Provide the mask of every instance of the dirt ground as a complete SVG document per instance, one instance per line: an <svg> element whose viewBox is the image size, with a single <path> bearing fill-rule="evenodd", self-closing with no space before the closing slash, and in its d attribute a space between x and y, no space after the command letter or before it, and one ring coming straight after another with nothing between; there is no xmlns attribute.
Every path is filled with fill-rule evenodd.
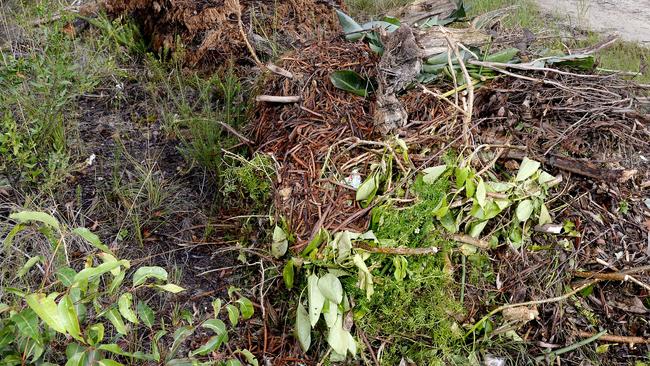
<svg viewBox="0 0 650 366"><path fill-rule="evenodd" d="M537 0L541 8L566 19L572 25L605 33L616 33L626 40L640 42L650 46L650 0Z"/></svg>

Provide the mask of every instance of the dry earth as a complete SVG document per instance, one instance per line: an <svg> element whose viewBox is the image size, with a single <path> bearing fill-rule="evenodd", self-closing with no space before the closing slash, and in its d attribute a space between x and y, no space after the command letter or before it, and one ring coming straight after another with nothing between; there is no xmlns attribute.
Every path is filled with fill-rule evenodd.
<svg viewBox="0 0 650 366"><path fill-rule="evenodd" d="M543 9L568 20L573 25L605 33L616 33L626 40L640 42L650 46L650 0L536 0Z"/></svg>

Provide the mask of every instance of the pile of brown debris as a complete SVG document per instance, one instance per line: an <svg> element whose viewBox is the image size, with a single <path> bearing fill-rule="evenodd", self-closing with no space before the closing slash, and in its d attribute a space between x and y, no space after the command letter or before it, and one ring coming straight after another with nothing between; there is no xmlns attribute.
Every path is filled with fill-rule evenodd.
<svg viewBox="0 0 650 366"><path fill-rule="evenodd" d="M272 154L279 164L275 203L278 217L284 218L297 238L297 250L310 241L321 227L333 232L342 230L365 231L372 206L364 207L355 200L355 180L359 181L388 154L395 156L393 168L407 184L422 169L439 164L442 153L450 149L473 156L477 171L498 166L513 167L526 156L542 162L545 169L566 178L555 200L556 218L576 223L575 230L580 233L561 254L555 253L562 274L546 272L549 256L521 249L501 248L492 255L499 260L499 288L478 290L465 300L471 316L485 314L480 297L489 291L501 293L513 303L557 296L578 277L604 283L592 293L575 301L610 322L610 341L621 343L627 355L642 354L648 350L633 344L649 343L650 327L647 321L650 275L647 264L650 259L650 123L647 88L613 74L594 73L595 67L572 69L570 63L612 43L607 42L555 63L544 57L523 63L495 62L476 57L471 48L491 42L485 28L498 28L498 16L464 24L464 28L446 28L440 25L423 30L417 24L431 15L457 10L447 1L421 1L397 12L404 21L395 32L377 31L384 47L381 57L366 41L348 42L337 27L335 12L327 1L306 0L276 1L133 1L111 0L108 8L115 12L133 12L157 47L171 47L177 34L190 49L187 60L190 65L221 62L228 57L262 59L275 38L294 48L268 66L256 63L263 74L263 86L249 131L258 151ZM528 325L527 339L544 348L589 337L583 315L568 311L558 301L540 304L540 321ZM348 70L379 83L370 96L360 96L335 87L330 77L338 70ZM459 60L460 72L449 78L417 79L429 57L439 52L447 52L445 61ZM492 71L495 77L469 76L469 66ZM509 44L491 44L497 50L521 43L513 38ZM398 158L408 147L409 161ZM624 204L627 214L624 220L618 213Z"/></svg>

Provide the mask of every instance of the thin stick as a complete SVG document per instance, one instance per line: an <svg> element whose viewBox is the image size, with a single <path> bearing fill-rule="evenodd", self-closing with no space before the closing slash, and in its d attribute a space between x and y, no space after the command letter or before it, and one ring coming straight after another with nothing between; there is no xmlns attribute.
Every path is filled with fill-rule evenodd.
<svg viewBox="0 0 650 366"><path fill-rule="evenodd" d="M474 90L473 79L470 77L461 55L457 43L453 43L447 34L443 27L439 27L449 46L453 51L457 59L463 73L468 93L466 108L466 113L463 118L463 132L465 145L469 146L470 136L469 126L471 125L473 111L474 97Z"/></svg>
<svg viewBox="0 0 650 366"><path fill-rule="evenodd" d="M600 336L600 340L610 342L630 344L650 344L650 340L642 337L629 336L605 335ZM588 338L592 337L596 335L596 333L582 331L578 331L576 335L582 338Z"/></svg>
<svg viewBox="0 0 650 366"><path fill-rule="evenodd" d="M521 303L511 304L507 304L499 307L491 311L477 322L464 336L467 337L472 334L487 320L492 316L506 309L524 306L535 305L557 302L562 301L572 296L586 288L600 281L598 280L594 280L583 284L563 295L551 298L540 300L530 301Z"/></svg>
<svg viewBox="0 0 650 366"><path fill-rule="evenodd" d="M235 9L237 17L240 34L245 42L248 49L255 62L260 69L264 70L266 67L260 60L257 55L254 48L250 43L247 36L243 26L241 6L239 0L235 1L236 5L236 9Z"/></svg>
<svg viewBox="0 0 650 366"><path fill-rule="evenodd" d="M369 252L381 254L396 255L403 255L407 256L416 255L430 255L438 253L439 249L437 247L423 248L411 248L399 247L395 248L387 247L372 247L368 245L364 244L358 244L357 247L364 250Z"/></svg>
<svg viewBox="0 0 650 366"><path fill-rule="evenodd" d="M255 98L257 102L261 102L282 103L294 103L299 102L302 98L299 96L281 96L263 95L259 95Z"/></svg>

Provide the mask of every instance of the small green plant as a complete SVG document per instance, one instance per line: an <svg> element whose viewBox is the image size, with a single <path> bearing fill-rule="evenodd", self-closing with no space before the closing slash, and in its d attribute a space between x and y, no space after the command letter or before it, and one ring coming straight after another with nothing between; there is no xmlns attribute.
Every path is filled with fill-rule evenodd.
<svg viewBox="0 0 650 366"><path fill-rule="evenodd" d="M260 154L255 154L252 159L247 160L236 155L232 159L232 165L224 169L223 178L223 186L222 193L226 202L231 206L242 206L249 202L254 212L268 208L271 198L273 179L275 175L275 171L272 160L268 155Z"/></svg>
<svg viewBox="0 0 650 366"><path fill-rule="evenodd" d="M10 366L28 363L48 365L65 363L66 366L88 365L111 366L152 362L168 365L213 365L215 361L201 362L196 356L204 358L228 342L228 330L224 322L217 318L224 308L232 327L254 315L253 302L242 296L235 296L236 289L228 290L231 301L222 308L220 299L213 302L214 317L198 323L216 334L196 350L187 351L187 357L177 358L184 342L196 329L192 315L182 316L189 325L179 326L173 334L171 348L161 348L159 343L168 332L165 322L147 302L151 290L177 294L185 289L168 281L168 274L165 268L145 266L134 269L128 260L121 260L91 231L82 227L69 230L51 215L42 212L22 211L9 216L17 223L4 239L3 251L11 250L14 241L23 232L34 228L47 239L51 247L51 256L34 256L27 261L15 276L21 277L38 267L43 273L41 284L37 287L30 283L24 289L3 287L2 292L15 299L12 303L0 302L0 364ZM73 237L79 238L96 250L85 259L82 269L78 271L68 265L67 244ZM149 333L151 338L150 347L144 349L140 343L129 341L139 332ZM232 354L255 366L259 365L256 359L248 350L237 350ZM230 365L242 365L238 359L234 358L217 364Z"/></svg>
<svg viewBox="0 0 650 366"><path fill-rule="evenodd" d="M35 223L37 230L47 238L50 243L52 252L51 258L36 256L27 261L18 275L23 275L39 263L43 263L44 270L42 284L36 288L14 289L10 292L18 299L14 304L0 304L0 357L4 365L19 365L28 362L35 364L60 362L62 358L67 360L66 365L84 365L95 362L99 365L121 365L115 359L159 361L161 357L156 343L152 342L152 350L129 352L116 343L141 323L152 330L155 322L155 311L137 295L148 289L177 293L185 289L167 281L167 273L162 267L140 267L132 273L130 282L125 282L130 266L130 261L117 259L112 251L94 234L82 226L68 232L53 216L40 212L24 211L10 215L17 223L4 240L4 251L10 250L13 240L20 232L31 228L31 223ZM66 243L70 235L78 236L100 252L88 256L82 269L78 271L68 266ZM164 335L163 331L156 334L157 340Z"/></svg>

